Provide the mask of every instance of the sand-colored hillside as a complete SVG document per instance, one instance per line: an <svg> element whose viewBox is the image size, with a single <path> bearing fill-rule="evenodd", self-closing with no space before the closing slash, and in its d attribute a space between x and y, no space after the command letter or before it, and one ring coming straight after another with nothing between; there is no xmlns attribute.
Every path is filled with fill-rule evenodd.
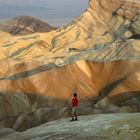
<svg viewBox="0 0 140 140"><path fill-rule="evenodd" d="M47 63L52 62L58 65L68 64L70 62L75 61L79 59L85 59L97 61L107 61L119 59L134 59L139 60L139 50L138 46L139 42L138 37L139 39L139 21L140 13L139 15L140 6L140 2L135 0L117 0L112 2L112 0L90 0L88 10L80 16L66 26L62 27L55 31L48 33L36 34L24 36L14 37L4 34L4 41L0 41L1 51L1 59L9 58L13 61L19 62L34 61L44 61Z"/></svg>
<svg viewBox="0 0 140 140"><path fill-rule="evenodd" d="M53 64L46 65L42 63L29 63L14 67L11 70L4 74L5 76L0 78L0 89L1 93L0 108L0 119L3 120L0 124L1 124L7 127L12 127L17 130L24 130L31 127L35 126L43 122L52 120L57 118L69 116L71 99L74 92L77 92L80 104L79 105L79 114L83 115L90 114L102 113L117 112L140 112L140 97L139 99L140 91L140 66L139 62L131 61L119 61L102 63L83 61L78 61L75 63L71 64L61 67L60 68ZM37 121L37 123L33 123L33 120ZM51 108L53 112L49 112ZM9 120L9 124L5 123Z"/></svg>

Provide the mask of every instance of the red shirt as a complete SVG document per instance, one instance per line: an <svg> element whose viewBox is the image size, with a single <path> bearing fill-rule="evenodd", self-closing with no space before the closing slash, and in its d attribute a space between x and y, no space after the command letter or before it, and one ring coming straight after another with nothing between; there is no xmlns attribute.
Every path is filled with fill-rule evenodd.
<svg viewBox="0 0 140 140"><path fill-rule="evenodd" d="M72 105L73 107L77 107L78 105L78 101L77 97L74 97L72 100Z"/></svg>

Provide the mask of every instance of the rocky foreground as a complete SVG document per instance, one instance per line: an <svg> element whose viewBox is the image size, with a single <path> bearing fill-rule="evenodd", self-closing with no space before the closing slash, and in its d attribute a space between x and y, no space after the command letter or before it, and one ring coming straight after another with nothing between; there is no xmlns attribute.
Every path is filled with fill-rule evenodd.
<svg viewBox="0 0 140 140"><path fill-rule="evenodd" d="M69 122L70 119L64 119L58 120L44 124L35 128L30 129L22 133L14 131L11 129L7 129L1 128L0 131L0 140L67 140L117 140L139 140L140 138L140 113L128 114L130 113L123 113L119 114L105 114L97 115L85 116L79 117L79 120L74 122Z"/></svg>

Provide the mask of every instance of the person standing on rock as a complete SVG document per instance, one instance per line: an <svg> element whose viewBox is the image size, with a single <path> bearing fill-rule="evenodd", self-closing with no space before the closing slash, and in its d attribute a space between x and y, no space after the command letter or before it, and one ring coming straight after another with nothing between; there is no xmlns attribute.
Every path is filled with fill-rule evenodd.
<svg viewBox="0 0 140 140"><path fill-rule="evenodd" d="M70 121L76 121L78 118L77 107L78 109L78 103L79 101L78 100L77 93L74 93L73 96L74 96L71 103L72 103L72 113L71 111L72 115L72 120Z"/></svg>

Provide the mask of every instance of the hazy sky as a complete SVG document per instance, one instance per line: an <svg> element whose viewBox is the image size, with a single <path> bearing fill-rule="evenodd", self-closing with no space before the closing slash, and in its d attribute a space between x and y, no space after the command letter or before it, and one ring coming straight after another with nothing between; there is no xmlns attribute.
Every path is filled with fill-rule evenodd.
<svg viewBox="0 0 140 140"><path fill-rule="evenodd" d="M83 6L88 3L88 0L0 0L0 5L8 5L6 4L11 5L26 5L39 6L37 5L42 6L47 5L51 6L56 5L77 5L81 6L81 5Z"/></svg>
<svg viewBox="0 0 140 140"><path fill-rule="evenodd" d="M53 4L58 5L65 4L69 4L67 5L72 4L73 5L82 3L84 3L82 4L87 3L88 0L0 0L0 4L3 5L7 4L12 5L18 4L17 5L23 4L28 5L26 4L35 5L39 5L50 4L48 5Z"/></svg>
<svg viewBox="0 0 140 140"><path fill-rule="evenodd" d="M82 13L84 12L88 5L88 0L0 0L0 20L3 20L13 18L22 15L28 15L36 17L42 19L46 20L52 24L57 26L61 25L66 24Z"/></svg>

